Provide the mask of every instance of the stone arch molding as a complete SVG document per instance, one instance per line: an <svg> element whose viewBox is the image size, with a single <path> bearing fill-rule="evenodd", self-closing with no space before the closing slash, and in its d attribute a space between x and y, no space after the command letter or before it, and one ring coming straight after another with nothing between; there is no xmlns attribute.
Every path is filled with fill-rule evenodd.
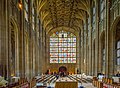
<svg viewBox="0 0 120 88"><path fill-rule="evenodd" d="M58 31L65 30L63 31L68 31L72 33L77 37L78 37L79 33L79 32L71 28L62 26L60 27L58 27L53 29L46 33L49 35L49 36L55 32Z"/></svg>
<svg viewBox="0 0 120 88"><path fill-rule="evenodd" d="M19 76L19 29L18 24L14 17L11 16L10 18L9 25L9 47L12 47L11 46L11 42L12 40L11 39L12 35L11 37L12 30L15 36L14 38L15 38L14 42L15 40L15 58L14 62L11 63L14 63L14 69L10 69L15 71L14 72L13 74L11 70L11 75L15 76ZM12 56L10 54L9 61L10 61ZM13 30L12 28L13 25ZM10 49L11 49L12 48L10 48ZM11 51L10 52L11 54Z"/></svg>
<svg viewBox="0 0 120 88"><path fill-rule="evenodd" d="M120 21L120 16L117 16L113 22L112 23L110 27L110 40L109 40L111 48L111 53L110 51L111 55L110 60L114 61L115 62L114 59L115 61L116 55L115 57L115 52L114 52L116 48L115 49L116 43L116 38L115 40L117 26ZM115 63L111 63L115 66L113 66L114 72L115 74L117 70L117 69L115 65Z"/></svg>
<svg viewBox="0 0 120 88"><path fill-rule="evenodd" d="M12 15L10 18L10 23L12 23L15 28L15 31L18 32L19 32L19 28L18 24L16 20Z"/></svg>
<svg viewBox="0 0 120 88"><path fill-rule="evenodd" d="M111 26L110 29L113 33L114 30L114 28L115 30L118 23L120 20L120 16L117 16L115 20L113 21Z"/></svg>
<svg viewBox="0 0 120 88"><path fill-rule="evenodd" d="M110 33L111 37L110 35L111 41L110 42L112 43L113 49L115 49L115 45L114 45L116 32L117 27L116 29L118 23L120 20L120 16L117 16L115 20L113 22L110 28Z"/></svg>

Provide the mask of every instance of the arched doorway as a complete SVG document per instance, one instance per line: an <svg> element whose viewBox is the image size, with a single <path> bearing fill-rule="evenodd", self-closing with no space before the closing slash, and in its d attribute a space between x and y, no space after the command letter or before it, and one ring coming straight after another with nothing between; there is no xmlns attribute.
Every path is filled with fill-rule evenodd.
<svg viewBox="0 0 120 88"><path fill-rule="evenodd" d="M19 32L17 23L14 18L11 17L10 20L10 25L9 23L10 28L9 35L9 44L10 52L9 65L11 67L10 70L10 75L13 76L19 76L19 36L18 32Z"/></svg>
<svg viewBox="0 0 120 88"><path fill-rule="evenodd" d="M60 68L59 66L59 72L67 72L67 68L65 66L61 66Z"/></svg>
<svg viewBox="0 0 120 88"><path fill-rule="evenodd" d="M60 76L66 76L67 74L67 68L65 66L61 66L60 68L59 66L59 70Z"/></svg>

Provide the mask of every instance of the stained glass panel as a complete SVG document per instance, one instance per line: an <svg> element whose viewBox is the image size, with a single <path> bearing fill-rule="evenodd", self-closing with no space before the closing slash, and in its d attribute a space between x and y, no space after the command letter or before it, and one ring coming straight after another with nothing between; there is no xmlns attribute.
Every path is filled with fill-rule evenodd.
<svg viewBox="0 0 120 88"><path fill-rule="evenodd" d="M62 33L59 33L59 37L61 38L62 37Z"/></svg>
<svg viewBox="0 0 120 88"><path fill-rule="evenodd" d="M117 51L117 57L120 57L120 49L118 50Z"/></svg>
<svg viewBox="0 0 120 88"><path fill-rule="evenodd" d="M118 41L117 46L118 50L120 47L120 41Z"/></svg>
<svg viewBox="0 0 120 88"><path fill-rule="evenodd" d="M72 53L72 57L76 57L76 53Z"/></svg>
<svg viewBox="0 0 120 88"><path fill-rule="evenodd" d="M76 42L76 38L73 38L73 42Z"/></svg>
<svg viewBox="0 0 120 88"><path fill-rule="evenodd" d="M116 52L116 65L120 65L120 40L118 41L117 42L117 46L116 49L117 47Z"/></svg>
<svg viewBox="0 0 120 88"><path fill-rule="evenodd" d="M76 48L72 48L72 52L76 52Z"/></svg>
<svg viewBox="0 0 120 88"><path fill-rule="evenodd" d="M50 52L58 52L58 48L54 47L56 48L50 48Z"/></svg>
<svg viewBox="0 0 120 88"><path fill-rule="evenodd" d="M76 36L73 34L69 32L61 31L59 32L53 33L50 37L50 63L76 63Z"/></svg>
<svg viewBox="0 0 120 88"><path fill-rule="evenodd" d="M72 57L72 53L68 53L67 57L68 55L68 57Z"/></svg>
<svg viewBox="0 0 120 88"><path fill-rule="evenodd" d="M50 36L53 37L58 37L57 33L54 33Z"/></svg>
<svg viewBox="0 0 120 88"><path fill-rule="evenodd" d="M72 46L75 47L76 47L76 43L72 43Z"/></svg>
<svg viewBox="0 0 120 88"><path fill-rule="evenodd" d="M68 52L68 48L64 48L64 52L67 53Z"/></svg>
<svg viewBox="0 0 120 88"><path fill-rule="evenodd" d="M54 43L51 42L50 45L50 47L58 47L59 42L58 44L58 42Z"/></svg>
<svg viewBox="0 0 120 88"><path fill-rule="evenodd" d="M65 48L66 47L68 46L67 42L63 44Z"/></svg>
<svg viewBox="0 0 120 88"><path fill-rule="evenodd" d="M117 58L117 65L120 65L120 58Z"/></svg>
<svg viewBox="0 0 120 88"><path fill-rule="evenodd" d="M68 48L68 52L71 52L71 48Z"/></svg>
<svg viewBox="0 0 120 88"><path fill-rule="evenodd" d="M53 42L58 42L58 38L50 38L50 41Z"/></svg>
<svg viewBox="0 0 120 88"><path fill-rule="evenodd" d="M50 63L58 63L58 58L50 58Z"/></svg>
<svg viewBox="0 0 120 88"><path fill-rule="evenodd" d="M64 33L64 37L67 37L67 33Z"/></svg>
<svg viewBox="0 0 120 88"><path fill-rule="evenodd" d="M50 57L58 57L58 53L50 53Z"/></svg>
<svg viewBox="0 0 120 88"><path fill-rule="evenodd" d="M71 38L68 38L68 42L71 42Z"/></svg>
<svg viewBox="0 0 120 88"><path fill-rule="evenodd" d="M72 58L72 62L75 63L76 63L76 58Z"/></svg>
<svg viewBox="0 0 120 88"><path fill-rule="evenodd" d="M71 63L71 58L68 58L68 63Z"/></svg>

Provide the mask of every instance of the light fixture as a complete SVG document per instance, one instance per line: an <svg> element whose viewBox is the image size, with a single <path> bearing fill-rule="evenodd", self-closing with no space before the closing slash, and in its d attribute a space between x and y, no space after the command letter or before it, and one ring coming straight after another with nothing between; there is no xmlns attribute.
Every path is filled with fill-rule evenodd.
<svg viewBox="0 0 120 88"><path fill-rule="evenodd" d="M21 11L22 9L22 2L21 0L18 4L18 7Z"/></svg>

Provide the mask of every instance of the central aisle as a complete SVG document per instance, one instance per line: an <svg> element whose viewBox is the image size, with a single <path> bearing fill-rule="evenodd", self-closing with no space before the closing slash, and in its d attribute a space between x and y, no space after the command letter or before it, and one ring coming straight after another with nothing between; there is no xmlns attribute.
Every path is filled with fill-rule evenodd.
<svg viewBox="0 0 120 88"><path fill-rule="evenodd" d="M52 75L44 75L44 77L38 77L38 80L37 85L41 85L53 88L55 88L55 84L59 82L60 83L64 83L65 82L69 84L71 81L71 83L75 83L76 81L78 88L81 86L84 86L84 88L97 88L92 85L92 79L88 77L90 76L82 76L81 78L81 75L69 75L65 77L59 77L57 80L56 76Z"/></svg>
<svg viewBox="0 0 120 88"><path fill-rule="evenodd" d="M55 81L58 82L77 82L77 81L73 79L72 81L70 78L66 77L62 77L57 80ZM92 83L88 83L80 82L82 83L78 82L78 88L82 85L83 86L86 88L97 88L93 86ZM50 86L54 88L55 87L55 83L50 83L49 87Z"/></svg>

